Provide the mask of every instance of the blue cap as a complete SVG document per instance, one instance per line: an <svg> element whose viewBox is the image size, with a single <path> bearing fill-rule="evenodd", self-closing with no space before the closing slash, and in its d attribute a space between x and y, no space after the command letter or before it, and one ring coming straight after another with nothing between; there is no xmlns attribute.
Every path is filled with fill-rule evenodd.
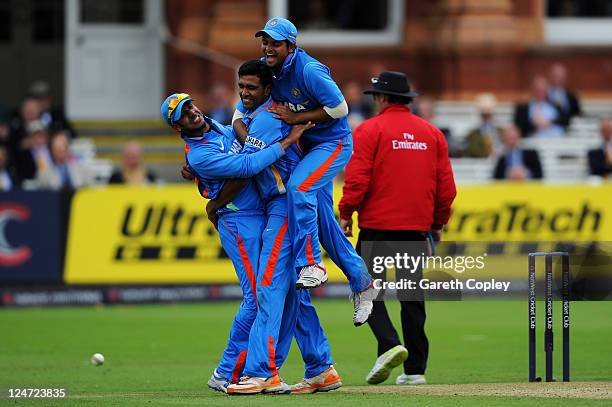
<svg viewBox="0 0 612 407"><path fill-rule="evenodd" d="M255 37L259 37L265 34L269 36L273 39L278 41L287 40L293 44L295 44L298 33L297 34L297 29L293 23L285 18L275 17L267 22L262 30L256 32Z"/></svg>
<svg viewBox="0 0 612 407"><path fill-rule="evenodd" d="M174 93L166 98L161 107L161 115L163 120L170 126L174 125L181 118L181 114L182 108L185 102L192 100L192 98L189 94L185 93Z"/></svg>

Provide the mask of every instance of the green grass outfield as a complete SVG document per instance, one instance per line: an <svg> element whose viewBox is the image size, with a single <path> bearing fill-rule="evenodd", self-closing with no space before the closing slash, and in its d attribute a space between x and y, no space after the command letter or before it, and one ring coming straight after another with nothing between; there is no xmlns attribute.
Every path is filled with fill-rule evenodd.
<svg viewBox="0 0 612 407"><path fill-rule="evenodd" d="M47 401L0 401L0 405L148 405L267 405L281 402L287 405L315 405L320 406L361 405L476 406L572 406L611 405L611 399L511 397L492 394L452 395L409 394L394 391L395 387L366 386L364 378L375 359L375 342L368 327L353 328L352 323L352 306L348 300L318 300L316 305L329 338L336 366L346 387L341 391L305 396L276 396L230 397L208 390L206 383L226 342L229 328L238 302L177 305L114 306L0 310L0 387L68 387L70 396L68 400ZM429 302L427 331L430 339L430 359L427 378L430 384L498 383L527 382L527 301L499 302L465 301L461 302ZM573 302L572 306L571 359L573 381L612 381L612 302ZM281 372L284 379L290 384L302 378L303 366L296 344ZM557 307L555 325L555 376L561 376L560 312ZM104 353L107 362L101 367L90 365L89 358L94 352ZM540 304L539 313L538 351L542 354L541 326L544 316ZM399 304L391 302L389 309L396 324L399 316ZM547 383L532 383L532 388L546 390ZM386 384L391 384L401 369L396 369ZM540 357L538 374L543 375L543 361Z"/></svg>

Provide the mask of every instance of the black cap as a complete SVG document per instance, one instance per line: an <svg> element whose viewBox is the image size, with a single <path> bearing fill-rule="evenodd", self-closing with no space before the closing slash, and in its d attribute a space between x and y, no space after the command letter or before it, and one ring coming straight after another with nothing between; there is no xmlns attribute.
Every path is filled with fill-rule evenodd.
<svg viewBox="0 0 612 407"><path fill-rule="evenodd" d="M400 72L396 72L384 71L377 77L371 79L373 86L372 88L364 91L363 94L386 94L409 98L410 97L418 96L418 93L412 91L406 75Z"/></svg>

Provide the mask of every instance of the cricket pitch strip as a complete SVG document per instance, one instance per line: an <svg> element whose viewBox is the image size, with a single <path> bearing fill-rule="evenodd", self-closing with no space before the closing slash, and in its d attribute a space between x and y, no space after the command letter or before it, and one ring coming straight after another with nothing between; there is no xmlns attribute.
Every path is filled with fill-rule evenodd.
<svg viewBox="0 0 612 407"><path fill-rule="evenodd" d="M612 400L612 382L564 382L541 383L501 383L479 384L457 384L449 385L445 384L433 385L403 386L396 385L368 386L350 386L339 388L337 392L369 394L425 395L449 396L453 395L462 396L489 396L512 397L535 397L558 398L605 399Z"/></svg>

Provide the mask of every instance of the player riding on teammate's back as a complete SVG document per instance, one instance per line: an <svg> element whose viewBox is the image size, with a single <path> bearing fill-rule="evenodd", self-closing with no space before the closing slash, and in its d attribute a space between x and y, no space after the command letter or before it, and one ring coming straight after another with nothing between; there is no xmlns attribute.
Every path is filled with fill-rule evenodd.
<svg viewBox="0 0 612 407"><path fill-rule="evenodd" d="M365 265L343 234L335 219L332 199L333 179L344 167L352 155L352 137L346 116L348 108L342 94L330 75L329 69L296 46L297 29L290 21L283 18L273 18L255 35L262 38L261 48L264 55L262 59L273 72L272 99L279 104L268 108L281 120L291 125L308 122L316 123L315 127L306 131L300 144L304 156L294 171L286 187L289 206L288 221L289 231L292 237L296 268L299 272L297 288L314 288L327 281L327 274L322 262L320 244L324 247L332 260L338 265L348 278L351 287L355 307L354 324L359 325L365 323L372 310L372 303L379 291L371 287L371 278ZM245 134L245 128L239 119L244 113L240 103L234 118L234 127L238 134Z"/></svg>

